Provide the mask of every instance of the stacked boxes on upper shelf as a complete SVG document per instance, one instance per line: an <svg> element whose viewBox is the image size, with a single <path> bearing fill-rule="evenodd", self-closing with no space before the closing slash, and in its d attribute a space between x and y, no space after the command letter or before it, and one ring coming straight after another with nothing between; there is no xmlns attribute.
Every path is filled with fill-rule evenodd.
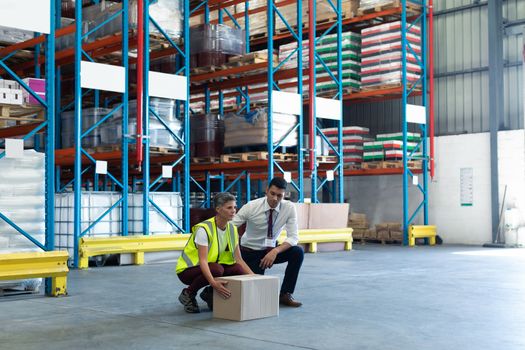
<svg viewBox="0 0 525 350"><path fill-rule="evenodd" d="M337 34L330 34L318 40L316 49L319 56L325 64L316 59L316 87L319 95L334 91L338 88L331 76L337 77L338 71L337 56ZM361 86L360 77L361 66L360 49L361 36L357 33L351 32L344 32L342 35L341 45L342 53L342 71L343 89L347 91L359 91ZM297 47L297 43L291 43L289 44L281 45L279 49L279 61L281 62L290 57L282 66L283 69L297 68L297 52L294 53ZM305 69L309 67L309 40L303 40L302 64ZM278 84L284 86L283 90L288 91L296 91L294 86L288 87L288 83L297 83L297 77L292 79L280 80ZM305 95L308 93L307 82L305 82Z"/></svg>
<svg viewBox="0 0 525 350"><path fill-rule="evenodd" d="M397 21L368 28L362 30L361 51L361 84L363 89L374 89L386 87L397 87L402 85L402 72L403 62L402 53L403 47L402 43L401 22ZM416 55L407 47L407 83L409 86L417 82L421 73L421 68L418 62L421 62L421 31L419 26L407 24L407 32L406 37L408 42Z"/></svg>
<svg viewBox="0 0 525 350"><path fill-rule="evenodd" d="M4 80L0 79L0 104L32 106L41 106L41 103L31 94L17 82L12 80ZM26 78L22 80L39 98L45 101L46 97L46 79L30 78Z"/></svg>
<svg viewBox="0 0 525 350"><path fill-rule="evenodd" d="M364 153L363 155L364 161L394 161L403 159L403 133L390 133L388 134L378 134L376 137L376 141L366 142L364 144ZM410 154L415 150L412 156L421 157L421 148L416 149L416 148L421 140L421 135L418 133L409 133L407 135L408 139L407 146L407 150Z"/></svg>
<svg viewBox="0 0 525 350"><path fill-rule="evenodd" d="M367 128L356 126L342 127L343 158L345 167L352 167L359 168L363 160L363 143L370 140L369 129ZM322 130L324 134L337 150L338 132L338 128L328 128ZM330 147L329 155L335 155L335 152Z"/></svg>

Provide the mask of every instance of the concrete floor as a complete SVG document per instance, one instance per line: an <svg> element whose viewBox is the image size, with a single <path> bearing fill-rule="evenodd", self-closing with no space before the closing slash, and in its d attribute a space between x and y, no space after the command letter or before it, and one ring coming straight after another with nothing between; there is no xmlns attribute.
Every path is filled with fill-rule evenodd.
<svg viewBox="0 0 525 350"><path fill-rule="evenodd" d="M77 349L86 348L109 349L320 349L525 349L525 251L488 249L468 247L419 247L411 249L394 246L359 245L351 252L307 254L295 297L305 304L299 309L281 308L279 317L238 323L212 319L211 311L194 315L185 313L176 299L182 287L173 270L174 264L96 268L70 272L69 297L55 299L41 296L21 298L0 298L0 349ZM283 268L278 266L272 273L282 272Z"/></svg>

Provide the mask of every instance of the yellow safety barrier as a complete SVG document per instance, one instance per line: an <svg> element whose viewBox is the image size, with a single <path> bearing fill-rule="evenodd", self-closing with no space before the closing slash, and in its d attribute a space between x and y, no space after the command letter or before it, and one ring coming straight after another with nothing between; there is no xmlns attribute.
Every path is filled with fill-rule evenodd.
<svg viewBox="0 0 525 350"><path fill-rule="evenodd" d="M353 228L343 228L339 229L307 229L299 230L299 244L309 244L308 252L313 253L317 253L317 243L323 243L344 242L345 244L344 250L351 250L353 240L352 236ZM278 240L281 244L285 240L287 232L283 231Z"/></svg>
<svg viewBox="0 0 525 350"><path fill-rule="evenodd" d="M437 227L433 225L411 225L409 228L409 246L415 246L415 242L416 238L429 238L429 245L436 245Z"/></svg>
<svg viewBox="0 0 525 350"><path fill-rule="evenodd" d="M102 238L94 237L85 237L80 240L79 256L80 254L79 268L83 269L88 268L89 257L110 254L115 254L130 253L134 255L134 263L138 265L144 264L144 252L175 251L182 251L186 244L190 235L188 234L176 234L172 235L160 235L148 236L144 235L122 236Z"/></svg>
<svg viewBox="0 0 525 350"><path fill-rule="evenodd" d="M48 252L28 252L20 253L0 254L0 280L15 280L33 278L52 278L52 285L51 296L67 295L67 275L69 271L67 265L68 253L64 251L50 251Z"/></svg>

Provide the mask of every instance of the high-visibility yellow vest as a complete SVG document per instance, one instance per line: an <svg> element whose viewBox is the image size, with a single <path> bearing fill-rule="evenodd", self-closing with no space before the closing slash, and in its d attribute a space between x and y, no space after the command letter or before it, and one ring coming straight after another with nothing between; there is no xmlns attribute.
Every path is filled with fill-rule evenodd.
<svg viewBox="0 0 525 350"><path fill-rule="evenodd" d="M234 255L235 248L238 244L238 235L236 226L229 222L226 227L227 245L226 247L220 247L215 218L213 217L198 224L193 227L191 235L181 255L178 259L176 267L176 274L180 273L190 267L198 266L199 264L198 249L194 239L198 228L204 228L208 236L208 262L215 262L220 264L231 265L236 263Z"/></svg>

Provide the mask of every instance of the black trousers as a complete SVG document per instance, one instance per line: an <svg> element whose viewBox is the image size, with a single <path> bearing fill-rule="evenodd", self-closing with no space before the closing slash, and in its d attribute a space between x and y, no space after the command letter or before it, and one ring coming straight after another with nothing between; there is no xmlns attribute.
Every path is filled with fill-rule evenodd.
<svg viewBox="0 0 525 350"><path fill-rule="evenodd" d="M285 272L284 278L281 287L281 294L286 293L294 293L295 288L300 269L304 258L304 251L302 247L298 246L294 246L283 252L278 254L274 262L274 264L288 263ZM254 250L247 248L241 246L241 253L244 260L254 273L264 275L265 271L259 266L261 259L267 254L267 250Z"/></svg>

